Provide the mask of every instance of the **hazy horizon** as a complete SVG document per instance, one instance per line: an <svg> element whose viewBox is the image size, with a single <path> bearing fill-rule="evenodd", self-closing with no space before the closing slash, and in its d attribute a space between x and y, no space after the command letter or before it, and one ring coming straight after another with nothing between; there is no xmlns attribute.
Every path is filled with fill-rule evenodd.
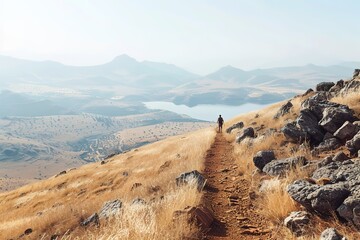
<svg viewBox="0 0 360 240"><path fill-rule="evenodd" d="M201 75L211 73L224 66L229 65L246 70L264 68L312 64L321 65L330 65L345 61L359 61L360 50L357 40L360 34L357 30L356 18L360 3L353 0L331 2L323 0L314 2L274 1L207 1L203 0L194 2L184 1L116 1L112 0L102 1L53 1L37 0L33 1L17 0L0 0L0 54L18 58L33 60L50 60L60 62L67 65L84 66L103 64L122 54L126 54L140 61L147 60L172 64Z"/></svg>

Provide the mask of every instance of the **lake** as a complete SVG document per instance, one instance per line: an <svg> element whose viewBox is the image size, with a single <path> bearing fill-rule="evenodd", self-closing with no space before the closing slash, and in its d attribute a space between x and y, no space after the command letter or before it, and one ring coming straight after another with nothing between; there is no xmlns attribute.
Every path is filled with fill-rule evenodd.
<svg viewBox="0 0 360 240"><path fill-rule="evenodd" d="M225 121L236 116L240 114L245 113L264 108L266 105L247 103L239 106L219 105L198 105L193 107L189 107L185 105L177 105L171 102L166 102L157 101L153 102L144 102L145 106L150 109L158 109L171 111L180 114L185 114L193 118L202 120L211 121L216 121L220 113L225 120Z"/></svg>

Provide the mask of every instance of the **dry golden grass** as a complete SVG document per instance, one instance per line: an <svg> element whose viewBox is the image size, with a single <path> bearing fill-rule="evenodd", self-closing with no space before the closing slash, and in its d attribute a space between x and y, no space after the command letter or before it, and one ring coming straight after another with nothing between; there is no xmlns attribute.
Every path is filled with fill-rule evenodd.
<svg viewBox="0 0 360 240"><path fill-rule="evenodd" d="M274 224L274 235L280 239L296 239L287 228L283 226L284 219L293 211L299 211L302 207L292 200L286 191L287 185L298 179L303 179L311 175L312 169L303 169L298 167L288 173L286 177L282 178L261 177L255 170L257 170L253 163L253 157L258 151L265 150L274 150L277 159L285 158L295 156L304 156L309 160L314 159L310 151L310 147L307 142L300 146L299 145L285 142L283 134L279 133L280 128L288 122L294 121L299 113L302 101L313 95L313 93L306 96L297 96L290 101L294 105L289 114L274 120L273 117L281 106L287 102L277 103L257 112L253 112L238 116L226 123L227 127L240 121L244 122L245 127L254 127L257 133L257 138L253 139L247 139L238 144L234 143L234 155L237 160L238 167L246 179L250 181L253 191L257 192L260 197L256 200L255 204L259 209L261 214ZM345 233L351 239L360 239L359 234L351 228L345 226L334 219L326 221L314 216L313 225L314 227L309 231L309 235L300 239L317 239L323 230L329 227L335 227L341 232ZM359 115L360 111L360 96L357 91L341 97L332 99L332 101L348 105ZM236 136L239 131L234 131L226 136L227 140L234 141ZM265 131L270 128L276 129L276 131L269 134Z"/></svg>
<svg viewBox="0 0 360 240"><path fill-rule="evenodd" d="M181 210L187 206L195 206L200 202L201 194L192 186L176 187L175 179L180 173L196 169L202 171L204 162L204 157L214 140L215 133L214 129L205 129L185 135L170 138L114 157L108 160L106 164L97 163L86 165L62 175L22 187L16 190L0 194L0 211L2 215L0 222L0 239L17 238L28 228L32 228L34 232L29 235L30 239L37 239L43 236L50 236L56 234L62 236L67 233L66 238L89 239L179 239L190 232L190 227L184 222L171 222L172 215L175 210ZM102 220L100 230L95 227L84 228L79 226L79 222L99 210L105 201L120 199L124 204L123 213L108 222ZM130 204L137 197L145 200L147 204L143 206L136 206ZM132 190L135 183L140 183L140 185Z"/></svg>

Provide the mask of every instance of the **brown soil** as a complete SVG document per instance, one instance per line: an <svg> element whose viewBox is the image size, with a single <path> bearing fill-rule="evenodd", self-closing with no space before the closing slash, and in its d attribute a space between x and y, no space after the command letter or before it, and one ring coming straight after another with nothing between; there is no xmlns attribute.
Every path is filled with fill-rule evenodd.
<svg viewBox="0 0 360 240"><path fill-rule="evenodd" d="M210 231L206 233L205 238L210 240L217 239L271 239L270 227L268 222L258 213L256 208L253 204L254 195L251 191L250 187L250 183L239 174L238 169L233 157L233 147L231 143L227 142L222 133L218 133L212 146L208 151L205 164L205 176L208 180L205 190L204 199L204 203L213 210L215 219L211 227Z"/></svg>

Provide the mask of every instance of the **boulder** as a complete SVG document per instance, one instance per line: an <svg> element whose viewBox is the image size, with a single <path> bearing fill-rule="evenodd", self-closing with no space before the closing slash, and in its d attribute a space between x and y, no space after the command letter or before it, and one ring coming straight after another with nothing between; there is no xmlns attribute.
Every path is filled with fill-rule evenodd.
<svg viewBox="0 0 360 240"><path fill-rule="evenodd" d="M307 209L312 210L311 201L307 196L320 188L320 186L311 183L305 180L297 180L291 184L287 186L287 191L292 198L294 200Z"/></svg>
<svg viewBox="0 0 360 240"><path fill-rule="evenodd" d="M203 189L206 183L206 179L196 170L194 170L190 172L183 173L178 177L176 178L176 182L177 186L182 186L180 185L188 184L193 182L196 183L197 188L200 192Z"/></svg>
<svg viewBox="0 0 360 240"><path fill-rule="evenodd" d="M358 132L351 140L347 141L345 145L349 150L352 155L356 154L360 149L360 132Z"/></svg>
<svg viewBox="0 0 360 240"><path fill-rule="evenodd" d="M271 150L267 150L265 151L259 151L253 158L254 165L259 169L262 170L265 165L275 159L275 155L273 151Z"/></svg>
<svg viewBox="0 0 360 240"><path fill-rule="evenodd" d="M81 226L88 226L89 224L93 224L97 226L101 225L100 224L100 222L99 217L97 213L92 214L90 217L89 217L80 223Z"/></svg>
<svg viewBox="0 0 360 240"><path fill-rule="evenodd" d="M322 113L325 108L333 106L335 107L341 105L336 103L330 102L328 100L328 96L326 92L319 92L305 100L301 103L301 110L308 109L313 112L313 113L317 118L319 120L323 117Z"/></svg>
<svg viewBox="0 0 360 240"><path fill-rule="evenodd" d="M360 196L351 196L346 199L345 200L337 209L338 214L343 218L354 225L355 226L360 230Z"/></svg>
<svg viewBox="0 0 360 240"><path fill-rule="evenodd" d="M101 218L105 217L106 218L113 216L120 213L120 211L122 207L122 202L118 199L115 200L106 202L103 206L101 210L100 209L99 217Z"/></svg>
<svg viewBox="0 0 360 240"><path fill-rule="evenodd" d="M263 167L263 172L273 176L281 176L285 175L287 171L293 169L297 166L303 166L307 164L307 161L305 157L301 156L297 157L293 157L285 159L279 160L275 160L268 163Z"/></svg>
<svg viewBox="0 0 360 240"><path fill-rule="evenodd" d="M254 138L255 134L255 132L253 128L251 127L244 129L242 133L236 137L236 142L239 143L244 140L244 139L248 137L250 138Z"/></svg>
<svg viewBox="0 0 360 240"><path fill-rule="evenodd" d="M329 91L331 88L332 87L336 84L332 82L322 82L316 85L316 91Z"/></svg>
<svg viewBox="0 0 360 240"><path fill-rule="evenodd" d="M302 131L307 133L308 136L310 136L310 140L314 143L319 143L323 140L325 132L323 131L322 127L319 126L317 118L314 114L310 109L305 109L300 111L299 116L296 121L297 121L297 125Z"/></svg>
<svg viewBox="0 0 360 240"><path fill-rule="evenodd" d="M196 207L192 207L188 206L183 210L178 210L173 213L173 219L176 220L180 218L184 217L188 219L188 222L194 222L204 230L208 230L209 228L212 224L214 220L214 217L212 211L204 205L200 205Z"/></svg>
<svg viewBox="0 0 360 240"><path fill-rule="evenodd" d="M316 147L314 148L313 153L319 153L321 152L334 150L340 147L341 145L340 141L338 139L334 138L329 138L322 142Z"/></svg>
<svg viewBox="0 0 360 240"><path fill-rule="evenodd" d="M333 184L321 186L320 188L311 193L306 197L311 200L311 206L313 210L325 216L330 216L343 202L350 194L350 191L341 183L337 183L339 184Z"/></svg>
<svg viewBox="0 0 360 240"><path fill-rule="evenodd" d="M334 135L328 132L326 132L324 136L324 139L322 140L328 140L326 139L334 138Z"/></svg>
<svg viewBox="0 0 360 240"><path fill-rule="evenodd" d="M358 126L351 123L352 122L346 121L334 134L335 137L343 141L346 141L352 139L356 134L359 130Z"/></svg>
<svg viewBox="0 0 360 240"><path fill-rule="evenodd" d="M343 202L350 194L350 191L346 188L344 184L340 183L320 186L309 182L305 180L297 180L288 186L287 190L290 196L297 202L309 210L314 211L324 216L331 215Z"/></svg>
<svg viewBox="0 0 360 240"><path fill-rule="evenodd" d="M273 118L276 119L277 119L282 116L284 116L284 115L289 113L290 109L293 107L293 103L292 105L291 101L288 101L286 104L282 105L278 111Z"/></svg>
<svg viewBox="0 0 360 240"><path fill-rule="evenodd" d="M226 132L230 134L232 130L236 129L240 129L244 127L244 123L243 122L239 122L235 124L226 129Z"/></svg>
<svg viewBox="0 0 360 240"><path fill-rule="evenodd" d="M335 228L328 228L322 232L320 238L320 240L346 240L346 238L339 233Z"/></svg>
<svg viewBox="0 0 360 240"><path fill-rule="evenodd" d="M308 225L310 222L310 215L305 211L300 211L296 212L291 212L289 216L285 218L284 223L285 226L290 229L291 232L297 237L301 236L306 234L308 230Z"/></svg>
<svg viewBox="0 0 360 240"><path fill-rule="evenodd" d="M344 87L340 90L340 95L344 95L348 93L355 92L353 91L358 91L360 88L360 84L359 77L358 75L357 79L352 80L345 83Z"/></svg>
<svg viewBox="0 0 360 240"><path fill-rule="evenodd" d="M327 131L333 134L347 121L352 122L357 120L354 116L354 112L346 106L345 105L341 105L337 107L328 107L324 109L322 118L319 122L320 127L321 126Z"/></svg>
<svg viewBox="0 0 360 240"><path fill-rule="evenodd" d="M281 127L281 132L283 133L287 140L295 143L299 143L299 144L305 141L306 137L306 133L301 130L293 123L287 123L282 129Z"/></svg>

